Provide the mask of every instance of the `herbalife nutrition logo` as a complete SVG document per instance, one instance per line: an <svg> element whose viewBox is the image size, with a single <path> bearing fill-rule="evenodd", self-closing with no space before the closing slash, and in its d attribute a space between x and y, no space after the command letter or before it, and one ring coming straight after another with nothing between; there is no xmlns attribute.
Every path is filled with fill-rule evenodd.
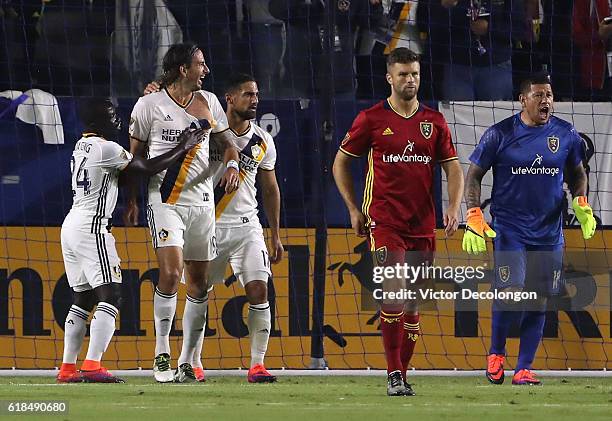
<svg viewBox="0 0 612 421"><path fill-rule="evenodd" d="M543 158L541 154L536 154L536 157L533 161L530 167L512 167L512 174L517 175L549 175L554 177L559 174L559 168L555 167L547 167L543 166Z"/></svg>
<svg viewBox="0 0 612 421"><path fill-rule="evenodd" d="M400 162L409 163L417 163L428 164L432 159L430 156L424 155L413 154L414 146L414 142L408 140L406 146L401 154L383 154L382 158L384 163L396 163Z"/></svg>

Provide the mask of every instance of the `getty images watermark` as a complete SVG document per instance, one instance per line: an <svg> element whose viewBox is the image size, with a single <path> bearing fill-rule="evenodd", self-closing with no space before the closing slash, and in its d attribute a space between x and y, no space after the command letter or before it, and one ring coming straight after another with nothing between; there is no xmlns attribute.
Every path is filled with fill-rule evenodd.
<svg viewBox="0 0 612 421"><path fill-rule="evenodd" d="M427 301L434 300L497 300L517 302L532 300L536 300L539 295L534 291L501 290L495 289L487 291L480 291L470 288L450 289L446 290L427 287L427 280L445 281L451 284L462 284L468 281L474 281L478 283L484 280L488 269L488 263L477 266L435 266L427 262L417 265L413 265L406 263L397 263L393 265L373 267L372 281L381 286L373 289L372 293L374 300L423 300ZM401 287L390 283L399 280L404 285L416 286L415 288Z"/></svg>

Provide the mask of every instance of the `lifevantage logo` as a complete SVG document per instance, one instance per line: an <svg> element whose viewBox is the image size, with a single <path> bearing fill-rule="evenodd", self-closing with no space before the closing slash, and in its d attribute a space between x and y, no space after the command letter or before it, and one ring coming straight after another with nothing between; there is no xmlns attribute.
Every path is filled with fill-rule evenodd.
<svg viewBox="0 0 612 421"><path fill-rule="evenodd" d="M383 154L382 158L384 163L396 163L400 162L409 163L417 163L428 164L432 160L431 156L414 154L412 153L414 149L414 142L408 140L402 154Z"/></svg>
<svg viewBox="0 0 612 421"><path fill-rule="evenodd" d="M536 156L530 167L512 167L512 174L519 175L549 175L553 177L559 174L560 170L556 167L545 167L543 164L543 156L536 153Z"/></svg>

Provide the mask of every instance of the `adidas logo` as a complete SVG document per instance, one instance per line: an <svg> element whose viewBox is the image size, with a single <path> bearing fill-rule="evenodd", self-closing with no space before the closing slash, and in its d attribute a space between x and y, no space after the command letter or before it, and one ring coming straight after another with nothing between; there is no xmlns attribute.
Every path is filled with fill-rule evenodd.
<svg viewBox="0 0 612 421"><path fill-rule="evenodd" d="M166 115L166 118L165 116L164 121L173 121L173 120L170 115Z"/></svg>
<svg viewBox="0 0 612 421"><path fill-rule="evenodd" d="M382 135L385 136L389 135L393 135L395 133L388 127L383 131Z"/></svg>

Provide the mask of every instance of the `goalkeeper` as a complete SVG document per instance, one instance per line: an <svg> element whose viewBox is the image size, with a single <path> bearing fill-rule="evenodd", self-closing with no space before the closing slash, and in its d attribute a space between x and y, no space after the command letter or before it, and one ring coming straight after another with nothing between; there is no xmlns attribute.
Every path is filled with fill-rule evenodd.
<svg viewBox="0 0 612 421"><path fill-rule="evenodd" d="M521 303L518 307L502 301L494 301L493 306L491 345L488 356L486 377L491 383L500 384L504 381L505 344L511 325L520 322L520 340L519 353L512 384L519 385L539 385L539 381L530 369L543 334L547 298L558 293L563 285L562 264L564 238L562 228L563 199L564 195L563 184L565 180L573 196L573 209L582 229L583 238L588 240L594 235L596 223L586 197L588 180L582 163L584 152L580 136L570 123L553 116L553 93L548 75L534 75L522 82L520 89L521 112L494 125L485 132L472 155L466 183L466 198L468 209L466 229L463 239L463 249L471 255L486 251L485 237L493 237L495 265L493 289L511 291L528 290L537 292L538 300ZM481 183L484 173L493 168L493 184L491 198L492 229L485 221L480 206Z"/></svg>

